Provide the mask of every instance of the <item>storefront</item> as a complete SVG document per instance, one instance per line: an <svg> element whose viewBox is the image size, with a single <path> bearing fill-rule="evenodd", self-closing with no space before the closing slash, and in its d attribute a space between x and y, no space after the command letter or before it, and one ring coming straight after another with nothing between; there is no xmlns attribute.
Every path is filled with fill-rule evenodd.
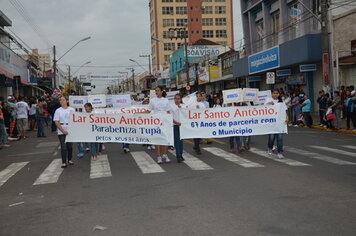
<svg viewBox="0 0 356 236"><path fill-rule="evenodd" d="M302 89L307 93L315 104L318 90L322 88L321 43L320 34L310 34L284 43L280 45L238 60L233 63L233 75L238 78L238 83L241 86L245 80L245 87L256 88L263 90L277 88L282 88L286 91L293 91L295 88ZM268 72L274 72L274 84L267 84L266 77Z"/></svg>

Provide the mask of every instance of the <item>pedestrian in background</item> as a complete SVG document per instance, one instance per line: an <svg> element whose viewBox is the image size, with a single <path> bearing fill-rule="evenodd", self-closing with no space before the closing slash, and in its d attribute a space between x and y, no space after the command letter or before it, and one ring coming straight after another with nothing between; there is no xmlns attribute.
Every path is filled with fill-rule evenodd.
<svg viewBox="0 0 356 236"><path fill-rule="evenodd" d="M43 108L44 101L43 99L39 99L36 108L36 114L35 114L37 122L37 137L46 137L44 131L43 122L44 124L45 115L44 106Z"/></svg>
<svg viewBox="0 0 356 236"><path fill-rule="evenodd" d="M23 101L23 97L19 97L19 102L15 103L16 117L17 128L20 135L20 138L26 138L26 129L28 126L28 115L29 107L27 103Z"/></svg>
<svg viewBox="0 0 356 236"><path fill-rule="evenodd" d="M305 95L304 98L304 100L302 104L301 103L303 116L305 120L306 126L310 128L313 122L312 119L310 112L311 112L311 101L307 95Z"/></svg>
<svg viewBox="0 0 356 236"><path fill-rule="evenodd" d="M333 109L335 121L336 121L336 129L341 129L342 125L342 122L341 115L343 107L340 95L341 94L337 91L335 91L334 94L334 98L332 102L331 108Z"/></svg>
<svg viewBox="0 0 356 236"><path fill-rule="evenodd" d="M11 146L7 144L7 135L5 125L5 120L4 115L2 111L2 104L4 103L1 103L0 106L0 149L2 149L4 147L9 147Z"/></svg>
<svg viewBox="0 0 356 236"><path fill-rule="evenodd" d="M356 128L356 92L353 93L353 95L351 95L351 91L349 89L347 92L347 96L345 104L346 110L346 117L347 129L349 129L351 128L350 123L352 122L354 131Z"/></svg>
<svg viewBox="0 0 356 236"><path fill-rule="evenodd" d="M31 131L35 130L36 126L36 104L37 106L36 100L35 98L31 98L29 104L30 109L29 112L29 128Z"/></svg>
<svg viewBox="0 0 356 236"><path fill-rule="evenodd" d="M323 127L327 127L326 121L325 118L326 113L327 109L327 96L326 98L324 90L320 90L322 91L319 91L319 95L317 99L317 103L319 104L319 117L320 123L319 125Z"/></svg>
<svg viewBox="0 0 356 236"><path fill-rule="evenodd" d="M73 165L72 157L73 147L72 143L68 142L65 142L66 136L67 134L68 136L68 125L70 118L70 113L72 112L76 112L74 108L68 106L68 102L66 98L63 96L59 98L59 100L61 107L56 110L54 115L54 119L53 119L56 125L57 129L57 134L60 142L61 150L62 164L61 168L65 168L69 165Z"/></svg>

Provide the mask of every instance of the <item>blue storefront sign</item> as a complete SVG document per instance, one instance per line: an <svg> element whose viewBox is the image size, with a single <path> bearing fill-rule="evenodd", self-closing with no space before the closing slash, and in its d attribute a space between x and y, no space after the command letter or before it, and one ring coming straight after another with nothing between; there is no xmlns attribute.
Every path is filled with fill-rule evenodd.
<svg viewBox="0 0 356 236"><path fill-rule="evenodd" d="M277 70L276 73L277 78L278 77L283 76L287 76L291 75L291 69L285 69L283 70Z"/></svg>
<svg viewBox="0 0 356 236"><path fill-rule="evenodd" d="M279 46L278 46L271 48L262 52L252 55L248 57L248 64L249 74L252 74L261 72L269 70L280 67L280 61Z"/></svg>
<svg viewBox="0 0 356 236"><path fill-rule="evenodd" d="M317 68L316 64L308 64L304 65L300 65L300 72L307 72L316 71L317 69Z"/></svg>
<svg viewBox="0 0 356 236"><path fill-rule="evenodd" d="M259 76L249 76L247 79L248 82L257 82L261 81L261 77Z"/></svg>

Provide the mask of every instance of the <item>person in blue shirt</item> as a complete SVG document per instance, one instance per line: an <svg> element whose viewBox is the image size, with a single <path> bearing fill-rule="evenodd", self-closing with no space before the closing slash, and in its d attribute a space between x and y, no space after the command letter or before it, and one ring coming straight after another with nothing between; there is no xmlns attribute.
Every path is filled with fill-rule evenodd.
<svg viewBox="0 0 356 236"><path fill-rule="evenodd" d="M350 126L350 121L352 121L354 130L356 129L356 93L351 94L351 91L347 91L347 97L345 102L346 112L346 116L347 120L346 122L348 131L351 127Z"/></svg>
<svg viewBox="0 0 356 236"><path fill-rule="evenodd" d="M306 125L308 126L306 127L311 127L312 123L313 123L312 118L310 113L311 111L311 101L307 95L304 95L304 100L302 104L301 103L303 116L304 117Z"/></svg>

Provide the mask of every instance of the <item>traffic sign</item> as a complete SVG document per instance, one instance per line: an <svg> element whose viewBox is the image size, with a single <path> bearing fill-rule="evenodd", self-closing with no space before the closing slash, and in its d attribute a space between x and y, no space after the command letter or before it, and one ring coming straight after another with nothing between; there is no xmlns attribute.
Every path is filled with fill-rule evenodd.
<svg viewBox="0 0 356 236"><path fill-rule="evenodd" d="M192 90L190 89L192 88L188 85L184 88L188 91Z"/></svg>
<svg viewBox="0 0 356 236"><path fill-rule="evenodd" d="M275 84L275 73L273 72L267 72L266 75L266 84Z"/></svg>

